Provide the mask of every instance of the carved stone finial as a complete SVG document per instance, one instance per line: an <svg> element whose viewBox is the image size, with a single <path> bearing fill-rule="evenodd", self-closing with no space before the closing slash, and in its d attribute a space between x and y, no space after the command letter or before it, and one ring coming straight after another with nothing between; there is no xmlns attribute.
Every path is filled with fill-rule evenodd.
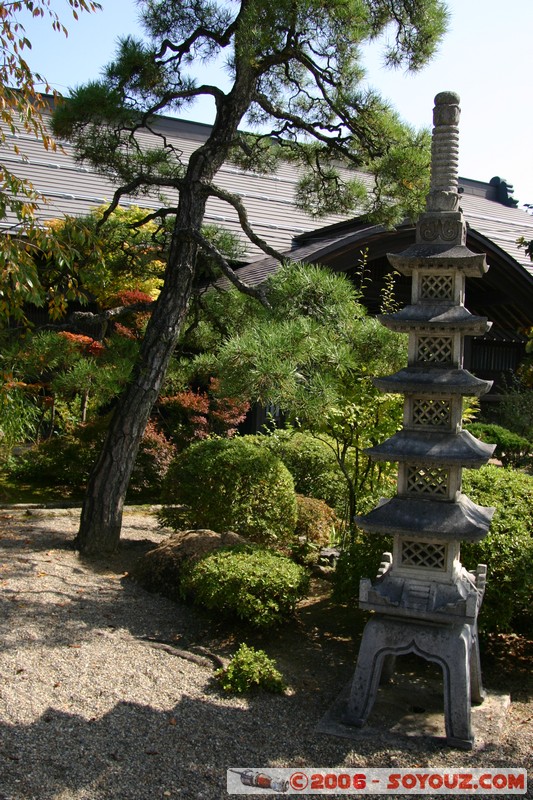
<svg viewBox="0 0 533 800"><path fill-rule="evenodd" d="M427 211L457 211L459 200L457 192L458 182L459 133L458 128L460 114L459 101L459 96L452 92L441 92L435 98L435 105L433 115L434 126L432 136L431 159L431 181L430 192L427 198Z"/></svg>
<svg viewBox="0 0 533 800"><path fill-rule="evenodd" d="M417 242L440 245L464 245L466 238L466 226L459 208L458 179L459 133L458 126L460 114L459 97L455 92L440 92L435 98L431 152L431 176L430 191L426 199L426 211L421 217L417 226Z"/></svg>

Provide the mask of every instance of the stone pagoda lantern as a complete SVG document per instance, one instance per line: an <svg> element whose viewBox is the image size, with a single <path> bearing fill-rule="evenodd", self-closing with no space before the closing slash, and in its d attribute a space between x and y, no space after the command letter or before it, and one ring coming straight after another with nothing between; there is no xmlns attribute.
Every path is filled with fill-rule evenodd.
<svg viewBox="0 0 533 800"><path fill-rule="evenodd" d="M374 380L382 391L404 394L403 430L367 452L375 460L398 462L397 494L357 520L364 532L393 535L393 553L385 553L376 580L361 580L359 606L375 612L365 627L345 719L350 725L363 726L372 709L381 677L391 677L396 656L412 652L443 667L445 724L448 744L468 749L472 748L471 703L483 701L477 633L477 617L484 593L486 567L479 564L475 573L467 571L460 562L460 541L479 541L487 534L494 509L477 506L461 490L462 469L483 466L489 459L495 447L482 443L462 428L463 397L483 395L492 383L477 378L463 368L464 336L484 334L491 325L486 318L472 315L464 306L466 276L481 278L488 269L484 254L476 254L466 248L466 225L460 208L457 188L459 99L455 93L443 92L435 97L431 184L426 209L416 227L416 243L400 254L388 255L389 262L402 274L412 276L412 302L401 311L379 317L382 324L392 330L409 334L408 366L393 375Z"/></svg>

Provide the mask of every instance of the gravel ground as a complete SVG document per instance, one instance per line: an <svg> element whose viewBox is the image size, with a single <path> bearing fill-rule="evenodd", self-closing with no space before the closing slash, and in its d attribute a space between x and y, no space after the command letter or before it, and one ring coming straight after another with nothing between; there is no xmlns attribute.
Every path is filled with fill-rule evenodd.
<svg viewBox="0 0 533 800"><path fill-rule="evenodd" d="M146 639L170 642L194 654L202 647L226 659L236 649L239 639L193 610L148 593L124 576L135 557L165 536L151 514L127 511L123 531L125 545L120 555L105 563L84 562L68 545L77 528L77 510L49 511L0 509L1 650L0 655L0 800L151 800L161 798L225 798L227 768L310 767L423 767L444 768L531 767L532 718L523 666L503 670L497 657L489 668L489 678L514 695L500 742L481 750L455 751L436 741L401 737L353 741L315 733L315 728L353 672L358 642L322 599L303 605L297 620L282 631L258 641L276 660L291 688L285 696L261 695L245 698L223 695L213 680L214 667L208 659L203 665L153 647Z"/></svg>

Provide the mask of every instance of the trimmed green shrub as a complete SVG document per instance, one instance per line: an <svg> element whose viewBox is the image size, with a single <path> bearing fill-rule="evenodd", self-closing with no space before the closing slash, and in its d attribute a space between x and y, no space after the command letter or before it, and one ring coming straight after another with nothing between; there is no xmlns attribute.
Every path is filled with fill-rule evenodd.
<svg viewBox="0 0 533 800"><path fill-rule="evenodd" d="M226 692L243 693L256 689L282 694L285 688L281 673L277 669L275 663L263 650L251 647L242 643L227 667L216 671L215 677Z"/></svg>
<svg viewBox="0 0 533 800"><path fill-rule="evenodd" d="M479 543L462 543L461 548L461 561L467 569L475 569L478 563L484 563L488 565L487 586L479 617L480 628L487 631L510 631L514 629L526 632L531 629L530 609L533 580L532 566L533 560L533 477L516 470L489 465L479 470L465 470L463 474L463 490L475 503L496 508L488 535Z"/></svg>
<svg viewBox="0 0 533 800"><path fill-rule="evenodd" d="M260 435L255 437L258 443L272 452L285 464L293 478L296 493L322 500L337 511L340 517L344 515L347 501L347 491L346 482L337 463L333 450L323 441L306 432L282 431L277 430L272 435Z"/></svg>
<svg viewBox="0 0 533 800"><path fill-rule="evenodd" d="M488 410L491 420L506 428L531 441L533 437L533 391L527 386L516 375L506 384L504 393L501 397L500 401Z"/></svg>
<svg viewBox="0 0 533 800"><path fill-rule="evenodd" d="M184 564L181 585L183 594L194 602L227 618L236 618L259 628L264 628L280 623L294 612L296 604L308 591L309 580L306 571L288 558L278 553L252 545L242 547L222 548L193 563Z"/></svg>
<svg viewBox="0 0 533 800"><path fill-rule="evenodd" d="M279 546L288 543L293 537L297 518L296 499L292 477L282 462L266 449L262 449L244 438L212 439L194 444L178 455L171 465L166 477L162 496L164 504L182 504L183 508L164 507L159 516L162 522L177 530L181 528L207 528L220 532L232 530L256 543Z"/></svg>
<svg viewBox="0 0 533 800"><path fill-rule="evenodd" d="M502 462L503 466L520 467L532 462L533 444L525 438L497 424L472 423L467 426L467 430L474 436L487 443L497 444L494 456Z"/></svg>

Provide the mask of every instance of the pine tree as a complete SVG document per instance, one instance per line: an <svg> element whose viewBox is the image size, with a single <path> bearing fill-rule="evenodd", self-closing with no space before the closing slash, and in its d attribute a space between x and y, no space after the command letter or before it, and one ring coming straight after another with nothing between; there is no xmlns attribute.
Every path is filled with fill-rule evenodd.
<svg viewBox="0 0 533 800"><path fill-rule="evenodd" d="M116 60L107 67L104 79L77 90L54 116L54 132L73 141L78 157L120 182L109 210L116 208L122 195L158 188L179 190L178 207L159 210L161 220L174 219L164 284L148 324L135 373L117 408L102 452L89 482L76 544L85 554L113 551L119 544L123 504L137 449L151 409L155 401L194 292L200 257L206 254L243 290L254 293L241 283L222 254L201 234L207 199L218 198L237 210L244 234L267 254L278 255L253 232L240 199L216 185L216 173L228 159L256 170L272 170L282 156L305 168L297 201L314 213L353 209L368 200L366 188L356 179L342 180L336 165L340 162L379 175L371 205L390 221L393 207L415 212L428 159L418 135L403 126L389 107L376 94L363 88L359 46L386 33L389 39L385 55L388 64L418 70L431 57L446 27L446 9L440 0L224 0L144 0L140 4L147 40L122 39ZM156 139L157 146L144 150L136 136L140 129L149 130L154 114L178 113L196 99L210 96L215 106L213 125L207 138L185 163L163 138ZM195 82L189 69L199 62L211 65L215 73L224 61L229 77L229 88ZM244 126L256 130L253 135L239 132Z"/></svg>

